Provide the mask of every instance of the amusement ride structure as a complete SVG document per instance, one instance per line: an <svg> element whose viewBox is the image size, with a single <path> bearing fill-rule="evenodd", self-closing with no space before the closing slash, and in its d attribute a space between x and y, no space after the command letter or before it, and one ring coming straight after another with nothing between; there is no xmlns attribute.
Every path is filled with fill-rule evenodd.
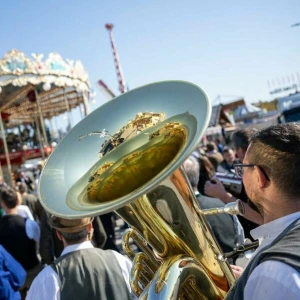
<svg viewBox="0 0 300 300"><path fill-rule="evenodd" d="M117 50L115 41L113 35L112 31L113 27L113 24L107 23L109 24L105 24L105 28L108 30L110 39L115 66L117 77L119 88L119 92L120 90L121 94L127 91L126 85L124 77L120 63L120 61ZM100 90L104 93L106 98L110 100L115 97L116 97L115 93L112 91L102 79L101 79L96 83L98 83Z"/></svg>
<svg viewBox="0 0 300 300"><path fill-rule="evenodd" d="M113 24L106 24L105 26L109 33L110 40L113 54L115 65L117 76L118 81L119 85L119 90L122 94L127 91L126 86L125 80L123 75L117 50L116 46L112 32L113 26Z"/></svg>
<svg viewBox="0 0 300 300"><path fill-rule="evenodd" d="M3 59L0 60L0 109L1 149L1 160L2 172L8 181L10 181L12 172L24 160L35 157L41 157L44 159L51 151L49 136L45 123L45 119L51 120L51 118L67 112L70 126L71 110L79 105L86 116L88 113L88 102L90 91L90 86L87 73L84 68L81 62L67 59L65 61L58 53L50 53L47 58L43 60L44 54L32 54L31 59L20 51L13 49L5 54ZM17 127L19 135L10 134L13 138L9 139L8 129Z"/></svg>

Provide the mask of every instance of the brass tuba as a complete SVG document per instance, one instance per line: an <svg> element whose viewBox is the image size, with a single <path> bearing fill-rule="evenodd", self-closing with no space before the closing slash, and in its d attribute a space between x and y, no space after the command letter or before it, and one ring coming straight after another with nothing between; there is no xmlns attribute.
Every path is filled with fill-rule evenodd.
<svg viewBox="0 0 300 300"><path fill-rule="evenodd" d="M77 124L59 144L48 160L42 172L39 187L40 200L45 209L52 214L66 218L76 218L99 215L113 210L131 226L123 235L123 250L134 261L130 277L132 290L141 299L222 299L234 282L233 274L210 230L204 217L205 213L220 213L220 210L201 211L181 166L184 161L198 145L210 119L211 106L205 92L197 86L183 81L166 81L148 85L128 92L103 105ZM135 254L129 246L130 239L134 240L142 252ZM224 210L231 213L237 209L227 206Z"/></svg>

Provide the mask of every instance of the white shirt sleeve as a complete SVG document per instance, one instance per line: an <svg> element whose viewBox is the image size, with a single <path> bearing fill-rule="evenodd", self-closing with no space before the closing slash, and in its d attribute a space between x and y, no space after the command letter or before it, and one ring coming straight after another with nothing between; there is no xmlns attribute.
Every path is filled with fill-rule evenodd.
<svg viewBox="0 0 300 300"><path fill-rule="evenodd" d="M121 268L123 277L124 277L128 289L131 293L130 283L129 285L129 280L130 272L132 267L132 263L128 258L121 254L117 252L112 250L112 251L116 258Z"/></svg>
<svg viewBox="0 0 300 300"><path fill-rule="evenodd" d="M36 243L37 253L39 252L39 248L40 232L40 228L38 224L34 221L30 219L27 219L25 224L26 236L27 234L28 238L33 239Z"/></svg>
<svg viewBox="0 0 300 300"><path fill-rule="evenodd" d="M127 287L131 294L132 300L138 300L138 299L132 291L130 285L130 281L129 281L131 269L132 267L132 262L125 256L117 252L112 250L112 251L116 258L121 268L123 277L124 277L126 284Z"/></svg>
<svg viewBox="0 0 300 300"><path fill-rule="evenodd" d="M270 260L263 263L257 266L251 274L248 280L244 290L244 299L247 300L258 299L271 300L280 300L284 299L293 300L300 299L300 273L295 269L288 265L278 261L274 261Z"/></svg>
<svg viewBox="0 0 300 300"><path fill-rule="evenodd" d="M59 278L56 272L49 266L48 266L44 268L34 280L27 294L26 299L27 300L60 300L60 283Z"/></svg>

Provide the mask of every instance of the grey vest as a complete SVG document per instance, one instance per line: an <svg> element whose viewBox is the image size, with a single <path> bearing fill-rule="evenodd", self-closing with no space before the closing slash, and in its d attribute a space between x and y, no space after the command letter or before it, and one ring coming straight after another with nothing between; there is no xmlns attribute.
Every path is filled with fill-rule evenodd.
<svg viewBox="0 0 300 300"><path fill-rule="evenodd" d="M131 299L131 295L128 289L123 276L121 268L117 260L112 251L94 248L75 251L62 256L52 263L52 267L59 276L61 283L60 295L62 300L67 300L86 299L91 300L95 299L108 300Z"/></svg>
<svg viewBox="0 0 300 300"><path fill-rule="evenodd" d="M226 296L226 300L244 300L244 289L246 285L248 279L254 269L260 264L268 260L274 260L282 262L289 265L295 269L300 273L300 218L290 225L269 245L261 249L253 258L249 263L243 273L241 277L237 280L235 284Z"/></svg>

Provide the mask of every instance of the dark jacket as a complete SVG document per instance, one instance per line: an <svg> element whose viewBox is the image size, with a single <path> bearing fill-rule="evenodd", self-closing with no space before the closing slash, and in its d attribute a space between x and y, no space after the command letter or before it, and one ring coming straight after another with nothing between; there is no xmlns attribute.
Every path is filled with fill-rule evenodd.
<svg viewBox="0 0 300 300"><path fill-rule="evenodd" d="M35 267L39 264L39 260L36 253L36 242L28 237L26 231L26 224L27 220L22 217L18 215L4 215L0 220L0 244L21 264L25 270L29 270ZM29 223L34 221L28 220Z"/></svg>
<svg viewBox="0 0 300 300"><path fill-rule="evenodd" d="M205 216L214 234L216 239L224 253L228 252L233 251L236 246L236 243L238 239L236 230L235 229L234 222L232 216L224 213L224 214L211 215ZM216 198L206 197L208 196L202 196L200 193L197 197L200 207L200 208L205 209L223 207L224 203L220 200Z"/></svg>

